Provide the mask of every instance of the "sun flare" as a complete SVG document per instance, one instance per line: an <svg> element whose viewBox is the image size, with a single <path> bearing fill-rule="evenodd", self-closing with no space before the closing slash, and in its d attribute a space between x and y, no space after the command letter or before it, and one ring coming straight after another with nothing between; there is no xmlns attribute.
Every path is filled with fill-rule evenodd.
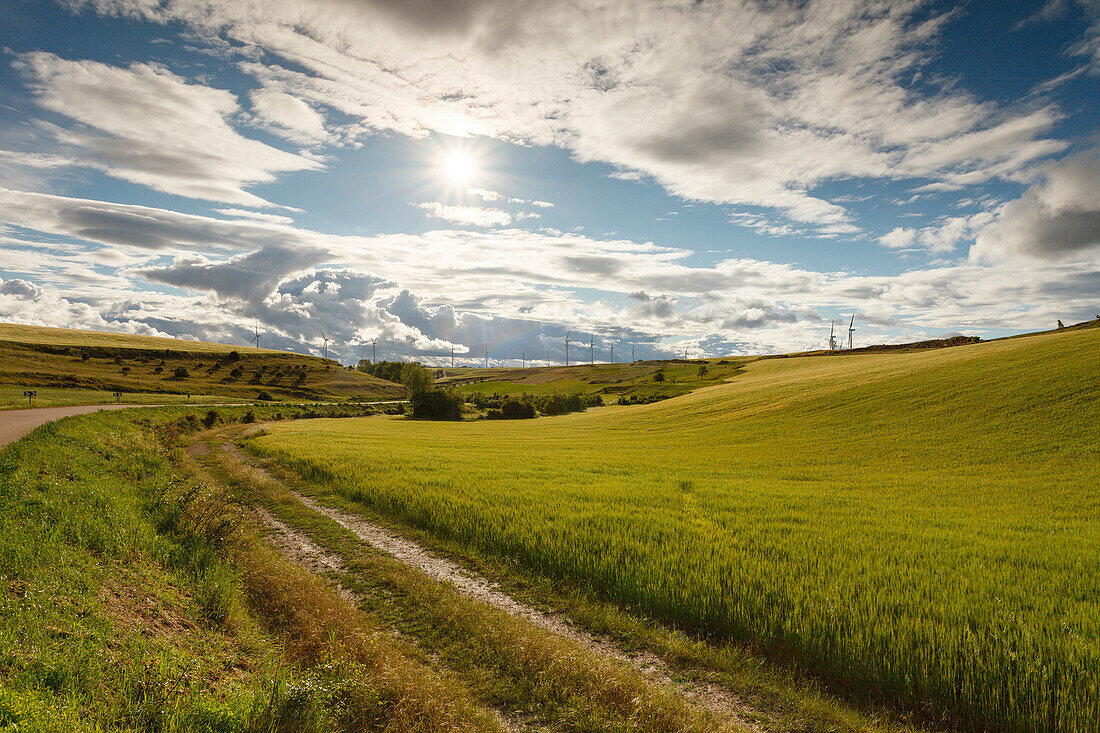
<svg viewBox="0 0 1100 733"><path fill-rule="evenodd" d="M442 167L445 175L453 184L464 185L469 183L473 177L475 166L472 157L465 153L451 152L444 158Z"/></svg>

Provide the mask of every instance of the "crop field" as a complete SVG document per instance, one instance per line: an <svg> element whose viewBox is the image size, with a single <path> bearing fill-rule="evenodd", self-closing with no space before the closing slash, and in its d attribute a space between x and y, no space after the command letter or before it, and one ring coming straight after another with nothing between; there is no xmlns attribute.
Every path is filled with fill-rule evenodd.
<svg viewBox="0 0 1100 733"><path fill-rule="evenodd" d="M316 357L270 350L184 340L4 324L0 324L0 410L28 406L22 393L28 389L39 391L34 406L49 406L113 402L172 403L216 399L255 400L265 393L269 398L299 400L402 399L408 394L403 386L375 378Z"/></svg>
<svg viewBox="0 0 1100 733"><path fill-rule="evenodd" d="M706 638L741 642L855 697L883 701L928 720L996 730L1096 731L1100 726L1100 462L1100 329L1087 329L918 353L756 360L731 381L649 406L603 408L583 414L516 422L433 423L394 418L278 424L250 443L328 491L482 553L513 558L528 572L584 584L590 592Z"/></svg>
<svg viewBox="0 0 1100 733"><path fill-rule="evenodd" d="M597 394L644 397L682 395L702 387L720 384L740 372L751 357L736 357L723 359L646 361L625 363L563 366L521 369L509 368L473 368L447 369L438 384L452 387L462 394L538 395L549 394Z"/></svg>

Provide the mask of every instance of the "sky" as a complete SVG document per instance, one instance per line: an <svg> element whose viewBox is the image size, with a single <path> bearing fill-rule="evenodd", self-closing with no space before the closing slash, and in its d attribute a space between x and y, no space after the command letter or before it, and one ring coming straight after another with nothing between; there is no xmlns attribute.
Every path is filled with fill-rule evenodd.
<svg viewBox="0 0 1100 733"><path fill-rule="evenodd" d="M361 358L416 359L432 364L491 364L562 363L567 333L583 361L776 353L826 347L831 326L856 346L967 334L989 338L1093 319L1100 310L1100 0L1042 0L1034 2L577 0L248 0L6 0L0 39L0 321L246 343L258 332L263 347L329 354L349 365Z"/></svg>

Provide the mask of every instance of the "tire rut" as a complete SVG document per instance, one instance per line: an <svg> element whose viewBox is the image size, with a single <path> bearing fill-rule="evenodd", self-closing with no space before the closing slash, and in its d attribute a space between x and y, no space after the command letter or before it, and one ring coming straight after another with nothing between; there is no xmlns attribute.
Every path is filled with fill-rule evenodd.
<svg viewBox="0 0 1100 733"><path fill-rule="evenodd" d="M647 679L668 688L687 701L700 706L738 726L751 731L764 731L754 720L760 715L727 688L714 683L678 679L673 669L653 652L628 652L620 648L610 638L595 634L568 621L563 615L543 611L521 602L499 589L497 585L450 560L434 555L421 546L377 524L326 505L293 489L258 463L257 458L231 443L224 443L221 449L281 487L307 508L339 524L365 543L424 573L435 580L452 584L463 595L476 599L574 642L595 653L629 666ZM287 532L295 532L283 525ZM323 556L325 551L315 548Z"/></svg>

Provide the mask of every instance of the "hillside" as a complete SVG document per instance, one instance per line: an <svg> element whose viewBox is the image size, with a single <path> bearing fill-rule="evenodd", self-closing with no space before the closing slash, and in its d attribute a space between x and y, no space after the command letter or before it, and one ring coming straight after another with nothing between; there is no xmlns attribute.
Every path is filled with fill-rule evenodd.
<svg viewBox="0 0 1100 733"><path fill-rule="evenodd" d="M404 399L406 388L341 366L333 361L287 352L194 341L100 332L0 324L0 406L26 406L23 390L36 390L35 406L113 401L150 402L175 402L203 398L254 400L264 393L277 400L375 400Z"/></svg>
<svg viewBox="0 0 1100 733"><path fill-rule="evenodd" d="M316 483L317 495L367 514L376 513L462 545L470 556L498 558L508 567L584 590L591 596L717 643L733 642L806 672L854 698L876 700L926 720L994 730L1089 731L1100 717L1100 605L1100 522L1095 493L1100 477L1096 432L1100 419L1100 329L1082 328L954 348L755 361L731 381L652 405L529 421L446 424L387 419L280 424L251 444Z"/></svg>
<svg viewBox="0 0 1100 733"><path fill-rule="evenodd" d="M476 368L467 367L447 369L437 383L453 387L463 394L564 394L579 393L641 398L668 397L684 394L701 387L716 385L739 373L753 357L728 357L702 360L660 360L610 364L581 364L566 366L519 368Z"/></svg>

